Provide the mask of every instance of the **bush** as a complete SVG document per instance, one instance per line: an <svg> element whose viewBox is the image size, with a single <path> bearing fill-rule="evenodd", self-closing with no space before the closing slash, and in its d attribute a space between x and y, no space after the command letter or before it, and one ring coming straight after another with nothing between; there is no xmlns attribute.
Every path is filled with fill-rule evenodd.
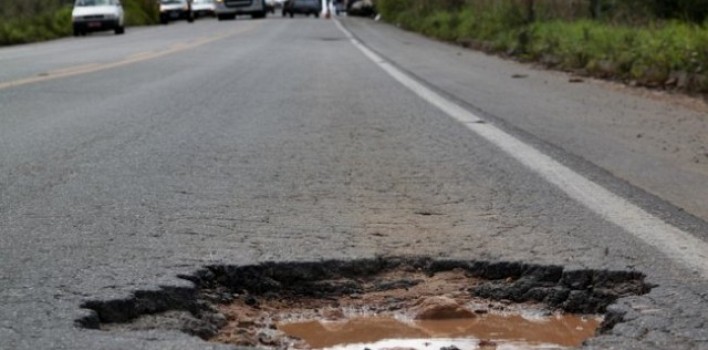
<svg viewBox="0 0 708 350"><path fill-rule="evenodd" d="M591 20L590 15L576 20L551 18L549 9L554 0L536 2L547 7L537 6L537 21L529 23L528 13L516 0L467 0L467 6L456 8L452 0L441 0L437 4L431 0L379 0L377 6L382 12L382 16L406 29L420 32L443 40L474 43L487 50L511 53L525 59L540 61L548 65L568 70L574 70L597 76L629 80L652 86L675 85L693 91L708 92L708 19L701 25L679 20L663 21L651 20L640 26L623 24L607 20ZM620 2L605 0L606 10L621 8ZM656 8L649 6L645 8L659 12ZM625 0L630 3L637 0Z"/></svg>
<svg viewBox="0 0 708 350"><path fill-rule="evenodd" d="M386 1L381 1L377 2L377 9L384 19L388 21L397 21L402 14L410 10L410 5L409 0L388 0Z"/></svg>
<svg viewBox="0 0 708 350"><path fill-rule="evenodd" d="M154 0L125 0L123 3L124 9L126 13L126 23L128 26L149 25L158 23L159 13L159 9Z"/></svg>
<svg viewBox="0 0 708 350"><path fill-rule="evenodd" d="M444 11L436 11L422 20L420 31L424 34L444 40L454 40L458 37L456 32L458 19L456 14Z"/></svg>
<svg viewBox="0 0 708 350"><path fill-rule="evenodd" d="M45 13L27 18L17 18L4 21L0 27L0 45L8 45L26 43L53 39L71 34L71 8L67 7L63 7L52 13Z"/></svg>

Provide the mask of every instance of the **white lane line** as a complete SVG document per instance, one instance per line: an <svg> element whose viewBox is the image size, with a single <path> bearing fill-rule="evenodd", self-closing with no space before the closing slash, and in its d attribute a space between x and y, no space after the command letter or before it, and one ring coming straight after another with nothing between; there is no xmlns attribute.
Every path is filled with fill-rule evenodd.
<svg viewBox="0 0 708 350"><path fill-rule="evenodd" d="M572 198L612 223L657 249L670 259L679 263L692 270L703 278L708 280L708 244L687 232L667 223L556 161L547 155L489 123L480 123L483 119L421 84L401 71L358 41L339 21L335 20L337 26L360 51L401 84L451 117L461 122L469 129L498 147L506 153L563 191Z"/></svg>

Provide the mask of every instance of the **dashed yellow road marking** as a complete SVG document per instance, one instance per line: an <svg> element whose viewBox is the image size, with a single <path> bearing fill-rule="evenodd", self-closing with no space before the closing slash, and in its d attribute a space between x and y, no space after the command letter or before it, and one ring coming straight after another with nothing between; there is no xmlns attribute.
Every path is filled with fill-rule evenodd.
<svg viewBox="0 0 708 350"><path fill-rule="evenodd" d="M133 54L130 55L125 58L127 59L137 59L144 58L147 56L149 56L155 53L157 51L144 51L146 52L141 52Z"/></svg>
<svg viewBox="0 0 708 350"><path fill-rule="evenodd" d="M4 82L0 82L0 90L3 89L41 82L74 76L96 72L129 65L166 56L199 47L209 43L224 39L231 36L247 32L256 28L258 22L248 22L248 26L244 25L236 30L212 37L204 37L193 41L177 43L164 50L149 52L143 52L131 55L122 60L106 63L93 63L77 66L63 68L41 73L35 76Z"/></svg>

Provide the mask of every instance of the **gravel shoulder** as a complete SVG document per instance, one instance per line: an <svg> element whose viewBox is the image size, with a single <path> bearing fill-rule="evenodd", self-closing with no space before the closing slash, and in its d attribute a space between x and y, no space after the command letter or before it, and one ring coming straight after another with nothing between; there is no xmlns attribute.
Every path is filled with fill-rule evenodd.
<svg viewBox="0 0 708 350"><path fill-rule="evenodd" d="M387 24L364 19L346 18L342 22L367 45L423 81L502 123L506 123L544 142L590 162L618 177L704 220L708 219L708 168L708 105L702 99L632 87L616 83L584 78L579 80L568 73L547 70L533 65L520 63L428 39Z"/></svg>

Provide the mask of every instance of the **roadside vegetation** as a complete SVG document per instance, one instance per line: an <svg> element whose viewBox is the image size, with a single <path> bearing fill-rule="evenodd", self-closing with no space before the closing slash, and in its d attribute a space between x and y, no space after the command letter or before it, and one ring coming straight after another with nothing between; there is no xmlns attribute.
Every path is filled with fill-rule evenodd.
<svg viewBox="0 0 708 350"><path fill-rule="evenodd" d="M708 93L708 0L377 0L377 8L384 19L405 29L419 32L439 39L456 42L464 46L510 55L521 59L541 62L548 66L572 71L581 74L616 79L647 86L677 88L687 91Z"/></svg>
<svg viewBox="0 0 708 350"><path fill-rule="evenodd" d="M0 0L0 45L10 45L48 40L64 36L68 36L72 34L71 18L72 0ZM122 0L123 6L126 13L127 26L152 24L157 23L157 10L155 0Z"/></svg>

